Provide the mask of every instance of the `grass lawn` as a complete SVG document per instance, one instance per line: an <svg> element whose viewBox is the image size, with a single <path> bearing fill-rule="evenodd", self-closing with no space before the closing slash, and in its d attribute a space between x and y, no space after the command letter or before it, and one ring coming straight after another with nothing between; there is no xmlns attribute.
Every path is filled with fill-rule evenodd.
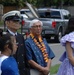
<svg viewBox="0 0 74 75"><path fill-rule="evenodd" d="M53 66L51 66L50 73L51 75L56 74L60 65L61 64L57 64Z"/></svg>

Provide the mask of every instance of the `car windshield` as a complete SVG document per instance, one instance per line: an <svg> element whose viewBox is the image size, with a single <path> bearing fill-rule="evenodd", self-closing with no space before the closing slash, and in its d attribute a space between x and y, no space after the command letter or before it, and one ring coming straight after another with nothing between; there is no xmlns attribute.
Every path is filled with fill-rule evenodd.
<svg viewBox="0 0 74 75"><path fill-rule="evenodd" d="M25 14L25 12L28 13L31 11L20 11L21 14Z"/></svg>

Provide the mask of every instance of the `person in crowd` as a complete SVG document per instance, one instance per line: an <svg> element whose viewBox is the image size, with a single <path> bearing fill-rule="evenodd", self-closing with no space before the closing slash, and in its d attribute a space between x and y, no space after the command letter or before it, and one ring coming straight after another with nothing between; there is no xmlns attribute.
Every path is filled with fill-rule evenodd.
<svg viewBox="0 0 74 75"><path fill-rule="evenodd" d="M0 37L2 37L3 29L0 28ZM1 50L0 53L1 55Z"/></svg>
<svg viewBox="0 0 74 75"><path fill-rule="evenodd" d="M16 31L20 28L21 24L20 26L21 19L20 12L16 10L12 11L10 11L4 14L2 18L3 19L7 29L6 32L7 32L16 37L16 41L18 42L18 47L16 53L15 52L14 56L18 64L19 71L20 75L29 75L29 69L27 67L26 56L25 51L26 51L24 42L24 38L22 34L21 34Z"/></svg>
<svg viewBox="0 0 74 75"><path fill-rule="evenodd" d="M5 35L0 34L1 35L0 40L0 52L1 50L0 59L0 75L20 75L19 72L17 63L15 59L12 55L15 54L16 51L18 46L17 45L15 37L8 34L3 34Z"/></svg>
<svg viewBox="0 0 74 75"><path fill-rule="evenodd" d="M55 56L53 52L50 48L45 38L42 38L41 34L42 30L42 25L43 25L41 21L37 19L33 19L30 23L30 27L29 25L30 29L30 34L28 38L27 38L25 42L26 52L27 59L30 67L30 75L49 75L50 71L51 61Z"/></svg>
<svg viewBox="0 0 74 75"><path fill-rule="evenodd" d="M74 75L74 16L70 17L70 18L68 22L68 25L65 32L65 35L61 38L60 43L64 46L66 51L64 52L60 59L61 63L62 62L58 70L57 75Z"/></svg>
<svg viewBox="0 0 74 75"><path fill-rule="evenodd" d="M0 29L0 38L2 35L3 29Z"/></svg>

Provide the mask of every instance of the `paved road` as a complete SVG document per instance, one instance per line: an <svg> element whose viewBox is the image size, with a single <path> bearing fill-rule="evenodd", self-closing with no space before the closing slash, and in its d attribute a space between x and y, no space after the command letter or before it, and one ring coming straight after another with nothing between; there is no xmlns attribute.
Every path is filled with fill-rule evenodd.
<svg viewBox="0 0 74 75"><path fill-rule="evenodd" d="M61 63L59 60L59 59L65 50L65 48L61 45L58 43L50 43L49 45L53 51L55 55L55 57L52 61L52 66L56 65L57 64Z"/></svg>

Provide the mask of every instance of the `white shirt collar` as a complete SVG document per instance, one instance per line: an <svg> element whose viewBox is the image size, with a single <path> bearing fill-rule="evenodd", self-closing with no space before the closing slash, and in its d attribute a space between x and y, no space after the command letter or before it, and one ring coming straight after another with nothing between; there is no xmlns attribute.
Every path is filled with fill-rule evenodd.
<svg viewBox="0 0 74 75"><path fill-rule="evenodd" d="M17 35L17 32L15 33L8 29L9 33L13 35L13 36Z"/></svg>

